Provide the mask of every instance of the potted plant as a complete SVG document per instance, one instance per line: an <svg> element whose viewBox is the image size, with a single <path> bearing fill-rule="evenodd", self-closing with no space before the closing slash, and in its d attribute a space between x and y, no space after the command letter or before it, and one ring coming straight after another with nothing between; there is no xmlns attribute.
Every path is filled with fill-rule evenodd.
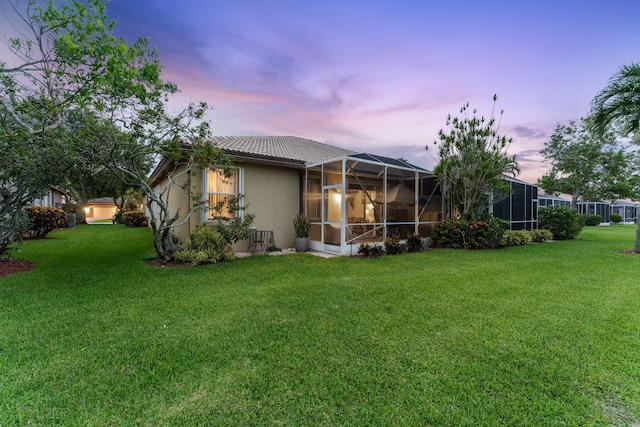
<svg viewBox="0 0 640 427"><path fill-rule="evenodd" d="M303 252L308 250L309 246L309 239L310 223L307 217L303 213L298 213L293 221L295 232L295 248L297 252Z"/></svg>

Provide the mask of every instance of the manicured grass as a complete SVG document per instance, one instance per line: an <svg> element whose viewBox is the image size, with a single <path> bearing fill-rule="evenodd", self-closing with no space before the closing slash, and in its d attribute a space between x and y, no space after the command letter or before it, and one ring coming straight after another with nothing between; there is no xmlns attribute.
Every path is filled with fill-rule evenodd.
<svg viewBox="0 0 640 427"><path fill-rule="evenodd" d="M634 226L589 227L574 241L538 244L495 251L439 251L373 259L343 258L324 259L305 254L274 257L258 256L213 266L171 269L147 266L142 257L152 255L150 230L114 227L83 226L51 233L50 239L27 242L18 257L35 262L35 270L0 279L0 425L221 425L327 425L510 425L534 426L637 425L640 419L640 257L618 252L633 247Z"/></svg>

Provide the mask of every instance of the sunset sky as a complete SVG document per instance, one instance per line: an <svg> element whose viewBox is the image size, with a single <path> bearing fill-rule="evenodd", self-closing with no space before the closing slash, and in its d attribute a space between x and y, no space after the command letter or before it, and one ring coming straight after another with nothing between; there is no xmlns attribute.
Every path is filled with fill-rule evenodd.
<svg viewBox="0 0 640 427"><path fill-rule="evenodd" d="M118 22L117 33L129 40L142 35L158 48L166 79L178 84L181 91L175 106L190 100L206 100L213 108L210 115L215 135L293 135L359 151L409 159L414 164L431 169L436 162L424 145L432 145L448 114L456 114L467 101L482 115L491 115L493 93L498 95L498 110L504 110L500 133L514 139L509 151L517 156L524 180L534 182L549 166L542 164L538 152L555 126L588 114L591 99L623 65L640 61L640 0L579 1L575 0L472 1L292 0L112 0L107 11Z"/></svg>

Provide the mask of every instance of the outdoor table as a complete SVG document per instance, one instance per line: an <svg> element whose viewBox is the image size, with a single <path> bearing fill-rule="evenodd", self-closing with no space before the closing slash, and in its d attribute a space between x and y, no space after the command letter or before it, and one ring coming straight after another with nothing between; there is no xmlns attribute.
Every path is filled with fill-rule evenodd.
<svg viewBox="0 0 640 427"><path fill-rule="evenodd" d="M248 252L255 252L259 247L261 251L265 251L270 247L275 245L274 241L273 230L263 229L251 229L250 241L249 242Z"/></svg>

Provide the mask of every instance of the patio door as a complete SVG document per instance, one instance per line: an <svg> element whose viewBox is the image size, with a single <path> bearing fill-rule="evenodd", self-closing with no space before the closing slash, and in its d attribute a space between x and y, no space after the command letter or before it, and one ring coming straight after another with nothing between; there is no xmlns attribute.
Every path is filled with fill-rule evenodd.
<svg viewBox="0 0 640 427"><path fill-rule="evenodd" d="M343 189L342 185L332 185L330 186L323 186L323 202L322 221L323 245L326 251L334 252L337 250L325 247L327 245L336 246L340 247L344 239L342 233L343 195Z"/></svg>

